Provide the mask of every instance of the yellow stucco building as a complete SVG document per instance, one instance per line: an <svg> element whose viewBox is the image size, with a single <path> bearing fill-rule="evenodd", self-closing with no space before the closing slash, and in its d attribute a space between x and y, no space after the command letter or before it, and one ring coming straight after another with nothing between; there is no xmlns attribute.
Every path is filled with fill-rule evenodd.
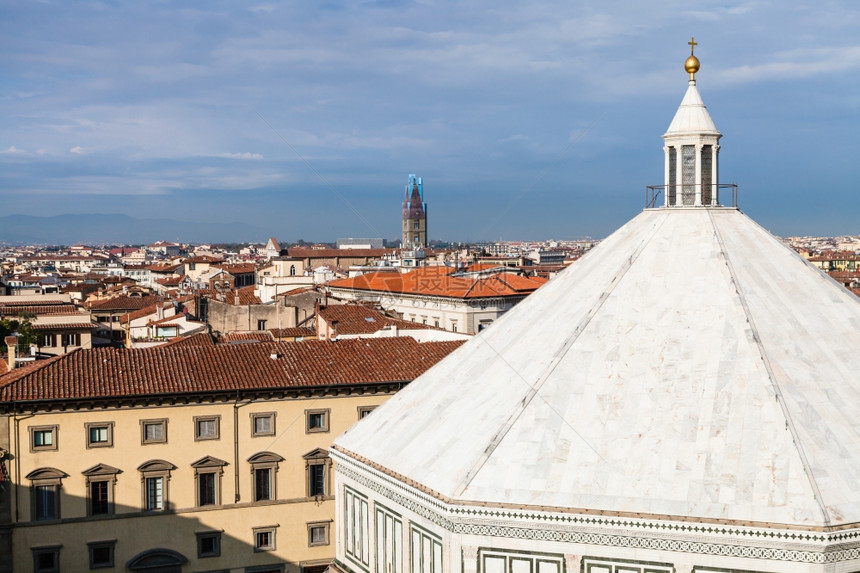
<svg viewBox="0 0 860 573"><path fill-rule="evenodd" d="M0 500L0 571L83 571L93 569L158 572L184 571L281 572L316 571L333 559L333 470L327 451L332 439L456 347L460 342L417 343L412 338L285 343L215 344L204 334L178 343L147 350L96 349L79 351L0 375L0 453L2 466Z"/></svg>

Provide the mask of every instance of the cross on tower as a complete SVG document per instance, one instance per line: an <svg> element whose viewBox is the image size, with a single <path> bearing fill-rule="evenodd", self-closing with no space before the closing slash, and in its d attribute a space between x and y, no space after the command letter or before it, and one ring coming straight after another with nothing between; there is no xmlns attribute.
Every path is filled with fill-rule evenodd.
<svg viewBox="0 0 860 573"><path fill-rule="evenodd" d="M695 41L694 37L691 37L691 41L687 44L691 46L691 55L693 55L695 46L698 45Z"/></svg>

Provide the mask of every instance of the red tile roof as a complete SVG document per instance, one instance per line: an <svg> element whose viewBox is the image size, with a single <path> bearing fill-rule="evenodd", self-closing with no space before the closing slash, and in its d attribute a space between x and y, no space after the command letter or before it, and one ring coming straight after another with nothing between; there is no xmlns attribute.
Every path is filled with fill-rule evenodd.
<svg viewBox="0 0 860 573"><path fill-rule="evenodd" d="M409 337L343 340L336 342L316 341L198 346L167 345L148 349L125 349L103 348L77 350L57 358L39 362L34 369L16 370L0 377L0 407L11 407L13 402L27 401L56 403L64 400L180 395L327 386L411 381L458 347L463 341L419 343Z"/></svg>
<svg viewBox="0 0 860 573"><path fill-rule="evenodd" d="M282 338L309 338L317 336L315 329L308 327L290 327L292 328L272 329L269 331L275 339Z"/></svg>
<svg viewBox="0 0 860 573"><path fill-rule="evenodd" d="M478 277L465 277L451 276L452 270L445 267L424 267L404 274L385 272L368 273L352 278L331 281L327 284L332 288L346 288L360 290L459 298L476 298L514 296L521 296L529 294L544 284L547 280L539 277L526 277L511 273L502 272Z"/></svg>
<svg viewBox="0 0 860 573"><path fill-rule="evenodd" d="M166 287L173 286L178 286L182 281L184 277L182 276L174 276L170 277L166 277L161 279L157 279L156 282L158 284Z"/></svg>
<svg viewBox="0 0 860 573"><path fill-rule="evenodd" d="M163 348L167 346L175 347L177 346L194 348L205 347L210 347L215 345L215 341L212 335L207 332L196 332L192 334L179 336L172 339L167 343L161 346Z"/></svg>
<svg viewBox="0 0 860 573"><path fill-rule="evenodd" d="M231 274L241 274L254 273L256 270L256 265L249 263L235 263L231 264L223 264L213 265Z"/></svg>
<svg viewBox="0 0 860 573"><path fill-rule="evenodd" d="M191 257L184 260L183 263L209 263L211 264L224 262L222 258L206 255L199 255L197 256Z"/></svg>
<svg viewBox="0 0 860 573"><path fill-rule="evenodd" d="M31 297L27 297L27 300L14 300L8 301L0 298L0 306L6 307L27 306L36 304L42 306L54 305L61 306L68 305L70 303L67 297L61 297L53 298L49 295L43 295L45 296Z"/></svg>
<svg viewBox="0 0 860 573"><path fill-rule="evenodd" d="M171 273L175 272L180 269L184 266L182 264L152 264L147 267L151 272L162 273Z"/></svg>
<svg viewBox="0 0 860 573"><path fill-rule="evenodd" d="M157 303L158 297L154 295L132 297L125 295L121 295L116 297L104 300L92 302L88 304L89 309L93 311L103 311L120 310L129 311L142 309Z"/></svg>
<svg viewBox="0 0 860 573"><path fill-rule="evenodd" d="M390 326L395 326L401 329L436 329L431 326L386 316L380 311L358 304L321 306L317 314L339 335L348 335L371 334Z"/></svg>
<svg viewBox="0 0 860 573"><path fill-rule="evenodd" d="M221 341L226 343L235 342L255 341L262 342L270 342L274 341L273 335L267 331L255 331L251 332L247 331L242 331L240 332L229 332L221 336Z"/></svg>
<svg viewBox="0 0 860 573"><path fill-rule="evenodd" d="M158 297L155 297L156 301L149 305L136 311L130 312L120 316L119 321L122 324L127 324L132 321L156 313L158 308ZM168 308L173 306L174 300L185 304L194 302L194 295L187 295L176 299L170 298L161 301L162 308Z"/></svg>
<svg viewBox="0 0 860 573"><path fill-rule="evenodd" d="M48 322L32 325L33 330L38 331L69 330L75 330L88 331L98 327L98 323L88 322L66 322L62 321L62 317L58 317L55 321L48 323Z"/></svg>
<svg viewBox="0 0 860 573"><path fill-rule="evenodd" d="M6 305L0 301L0 316L19 316L23 314L38 315L70 315L79 314L74 304L70 303L62 304L53 304L43 305L39 304L23 305Z"/></svg>
<svg viewBox="0 0 860 573"><path fill-rule="evenodd" d="M239 296L238 305L257 305L262 304L261 299L255 295L255 285L239 288ZM223 292L224 298L224 303L232 305L237 304L236 298L236 294L234 290L228 290ZM219 293L211 289L202 289L198 292L207 298L219 300L217 297Z"/></svg>

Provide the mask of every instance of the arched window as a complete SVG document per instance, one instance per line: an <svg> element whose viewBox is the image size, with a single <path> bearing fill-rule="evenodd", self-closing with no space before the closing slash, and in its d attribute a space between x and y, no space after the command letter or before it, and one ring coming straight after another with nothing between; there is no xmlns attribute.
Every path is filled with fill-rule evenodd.
<svg viewBox="0 0 860 573"><path fill-rule="evenodd" d="M173 550L161 548L155 548L139 553L127 562L126 566L130 571L135 572L139 571L146 572L156 571L159 573L180 573L182 566L188 561L185 556Z"/></svg>
<svg viewBox="0 0 860 573"><path fill-rule="evenodd" d="M295 265L291 265L290 270L290 276L295 276L296 274L296 270Z"/></svg>

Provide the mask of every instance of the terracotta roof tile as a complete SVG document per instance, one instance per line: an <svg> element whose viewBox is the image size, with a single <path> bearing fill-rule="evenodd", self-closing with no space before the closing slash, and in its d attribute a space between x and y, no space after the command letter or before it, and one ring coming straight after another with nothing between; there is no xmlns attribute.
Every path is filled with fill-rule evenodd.
<svg viewBox="0 0 860 573"><path fill-rule="evenodd" d="M153 295L138 297L133 297L125 295L121 295L116 297L100 301L96 301L88 305L90 310L97 311L122 310L128 311L142 309L158 302L158 297Z"/></svg>
<svg viewBox="0 0 860 573"><path fill-rule="evenodd" d="M222 258L206 255L199 255L197 256L191 257L184 260L183 263L208 263L212 264L224 262Z"/></svg>
<svg viewBox="0 0 860 573"><path fill-rule="evenodd" d="M160 347L163 348L167 346L176 347L176 346L197 348L202 347L215 346L215 341L213 336L207 332L196 332L192 334L176 337Z"/></svg>
<svg viewBox="0 0 860 573"><path fill-rule="evenodd" d="M395 318L389 317L379 311L360 304L320 306L318 313L321 318L340 335L371 334L390 326L395 326L401 329L436 329L435 327Z"/></svg>
<svg viewBox="0 0 860 573"><path fill-rule="evenodd" d="M309 338L318 336L314 328L306 327L290 327L292 328L270 329L270 332L275 339L282 338L291 338L298 337Z"/></svg>
<svg viewBox="0 0 860 573"><path fill-rule="evenodd" d="M274 341L273 335L267 331L255 331L251 332L247 331L238 331L236 332L229 332L221 336L221 341L226 343L235 342L255 341L262 342L270 342Z"/></svg>
<svg viewBox="0 0 860 573"><path fill-rule="evenodd" d="M473 277L451 276L452 270L445 267L425 267L406 273L377 272L365 274L351 278L331 281L327 284L333 288L347 288L359 290L392 292L458 298L476 298L510 296L520 296L529 294L545 283L546 279L538 277L526 277L511 273L502 272L484 276Z"/></svg>
<svg viewBox="0 0 860 573"><path fill-rule="evenodd" d="M254 273L256 270L256 265L249 263L234 263L228 264L223 264L213 265L231 274L250 273Z"/></svg>
<svg viewBox="0 0 860 573"><path fill-rule="evenodd" d="M255 293L255 286L252 285L238 289L239 295L238 305L256 305L263 304L261 300ZM232 305L237 304L236 297L236 292L233 290L228 290L223 292L224 298L224 303ZM218 293L211 289L202 289L198 292L204 297L215 299Z"/></svg>
<svg viewBox="0 0 860 573"><path fill-rule="evenodd" d="M57 304L41 305L37 304L23 305L6 305L0 301L0 316L20 316L21 314L42 315L70 315L79 314L74 304L69 303L65 304Z"/></svg>
<svg viewBox="0 0 860 573"><path fill-rule="evenodd" d="M33 330L38 331L65 330L80 330L84 331L91 330L99 326L97 323L89 322L84 323L80 322L63 322L60 316L55 321L36 324L32 325Z"/></svg>
<svg viewBox="0 0 860 573"><path fill-rule="evenodd" d="M52 401L104 398L283 389L293 387L309 387L411 381L461 345L462 341L417 343L411 336L379 339L354 339L335 342L316 341L198 346L169 345L145 349L125 349L103 348L80 350L38 363L33 369L16 370L0 378L0 406L10 406L13 401Z"/></svg>

